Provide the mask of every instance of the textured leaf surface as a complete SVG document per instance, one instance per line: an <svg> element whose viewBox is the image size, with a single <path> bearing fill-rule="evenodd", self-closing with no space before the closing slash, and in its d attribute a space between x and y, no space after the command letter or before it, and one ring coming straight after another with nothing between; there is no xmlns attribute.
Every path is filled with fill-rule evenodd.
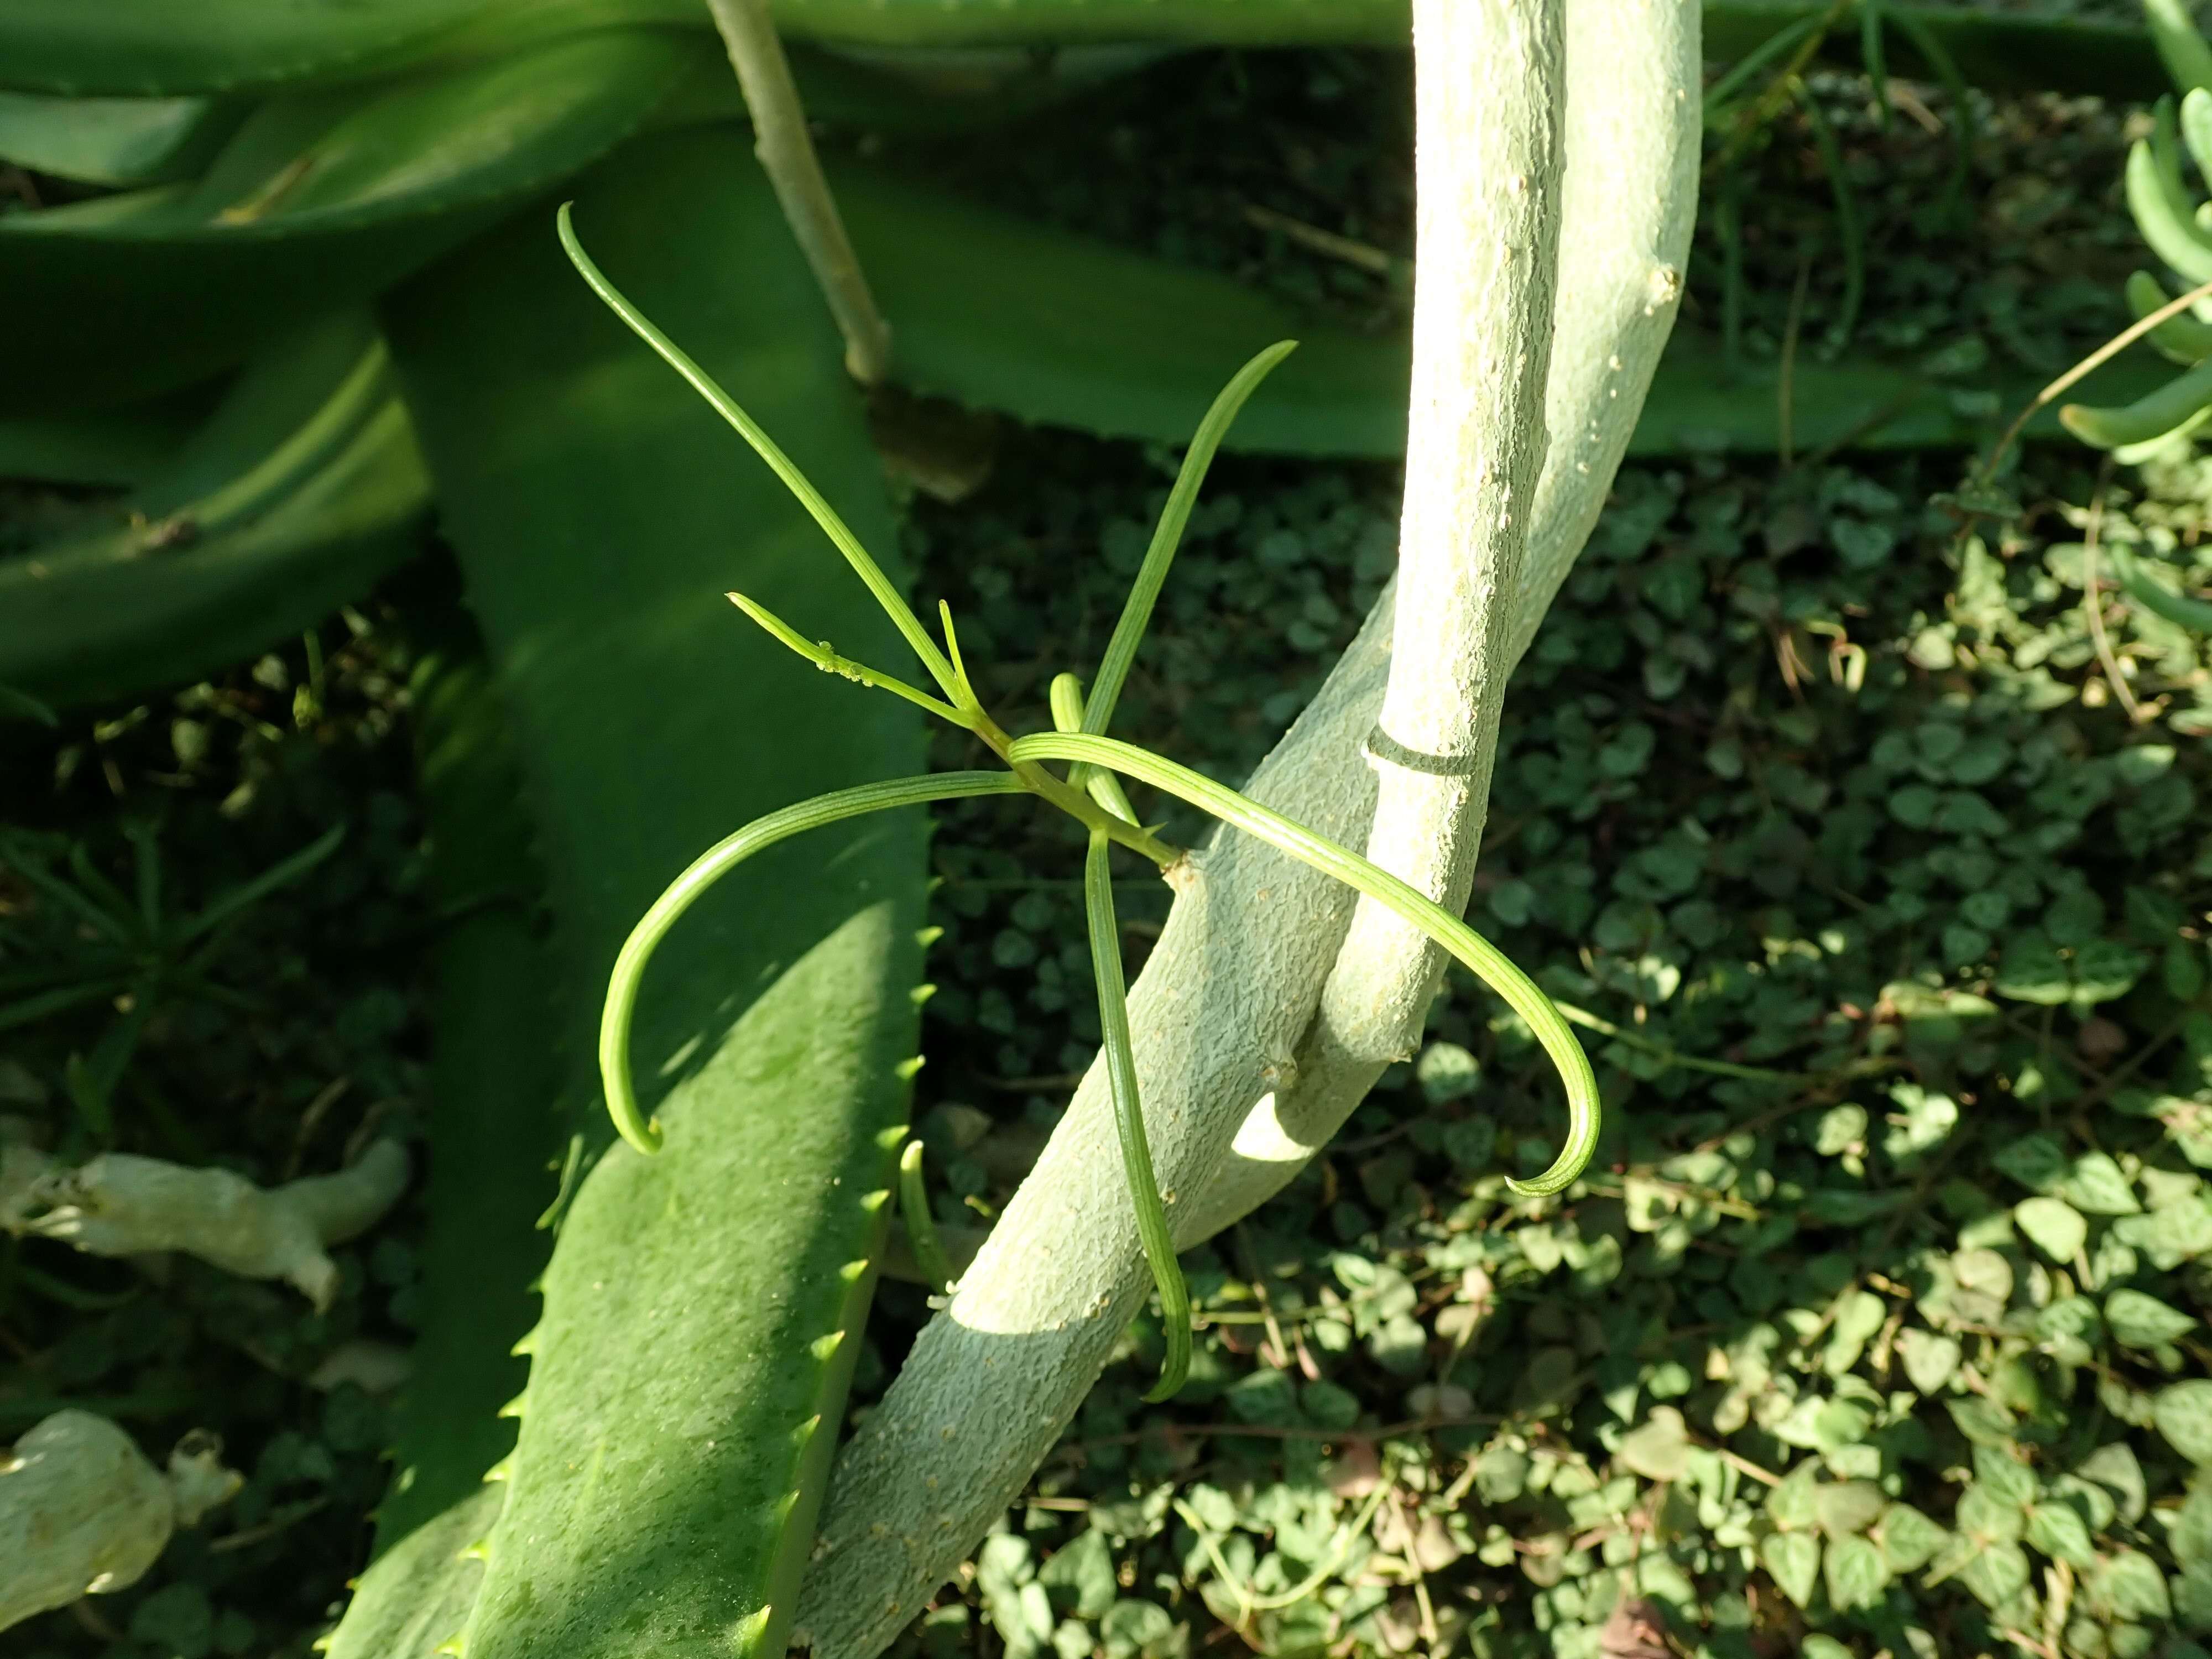
<svg viewBox="0 0 2212 1659"><path fill-rule="evenodd" d="M895 332L895 374L915 390L1105 435L1186 442L1221 385L1255 352L1284 337L1303 342L1247 404L1225 441L1229 447L1280 453L1385 455L1402 452L1410 358L1404 338L1365 337L1312 321L1234 280L1055 231L868 170L844 167L832 180L858 251Z"/></svg>
<svg viewBox="0 0 2212 1659"><path fill-rule="evenodd" d="M851 234L895 335L894 375L912 389L1039 422L1167 443L1184 443L1220 385L1254 352L1283 337L1302 342L1247 404L1224 447L1255 453L1389 457L1403 453L1411 349L1404 335L1365 335L1313 319L1224 276L1148 257L953 198L873 169L847 164L834 179ZM1863 358L1796 366L1792 411L1795 443L1802 451L1842 443L1868 447L1972 447L1984 439L1980 424L1959 416L1949 389L1905 366ZM1629 452L1633 455L1677 453L1686 446L1757 452L1777 448L1782 416L1771 370L1731 374L1713 343L1678 328L1657 373ZM2100 396L2127 399L2165 377L2146 352L2108 365L2090 380ZM2039 436L2057 430L2057 415L2046 410L2027 429ZM2026 404L2035 386L2003 387L2008 404Z"/></svg>
<svg viewBox="0 0 2212 1659"><path fill-rule="evenodd" d="M276 329L336 306L361 301L477 233L514 204L596 158L639 125L692 61L692 42L664 31L624 31L574 39L445 74L280 97L258 109L198 179L0 219L0 305L42 324L16 337L0 412L93 406L171 388L223 366Z"/></svg>
<svg viewBox="0 0 2212 1659"><path fill-rule="evenodd" d="M328 1659L433 1659L463 1628L484 1575L480 1547L498 1518L505 1488L494 1485L478 1488L416 1530L369 1567L326 1650Z"/></svg>
<svg viewBox="0 0 2212 1659"><path fill-rule="evenodd" d="M298 630L361 593L416 547L429 495L427 476L387 371L384 347L363 314L338 313L283 335L131 504L143 520L0 561L0 679L56 702L117 697L199 676Z"/></svg>
<svg viewBox="0 0 2212 1659"><path fill-rule="evenodd" d="M896 1122L896 1051L886 1039L907 1000L884 976L912 930L907 908L885 903L860 913L786 973L733 1029L723 1054L663 1107L666 1146L652 1158L617 1144L583 1183L552 1261L509 1493L466 1649L476 1656L781 1653L783 1644L738 1639L767 1607L776 1634L788 1620L841 1410L888 1209L883 1203Z"/></svg>
<svg viewBox="0 0 2212 1659"><path fill-rule="evenodd" d="M888 1182L891 1153L874 1138L897 1121L893 1062L909 1049L921 825L898 817L844 825L778 848L722 884L672 934L645 986L634 1054L641 1080L667 1087L670 1149L652 1161L617 1151L589 1177L561 1227L503 1521L470 1653L727 1651L732 1620L756 1609L805 1514L763 1523L801 1480L793 1430L823 1412L822 1457L833 1437L842 1382L809 1346L854 1322L860 1290L838 1270L869 1254L877 1222L858 1199ZM398 295L387 319L453 539L515 726L552 904L574 1127L605 1144L589 1036L619 941L663 885L706 846L754 816L817 792L919 769L918 720L902 704L818 674L744 623L721 595L738 586L857 656L896 664L896 637L811 525L721 422L599 306L561 258L549 216L513 223ZM833 331L741 135L717 130L642 140L578 183L576 228L611 276L749 406L880 555L896 545L879 472Z"/></svg>

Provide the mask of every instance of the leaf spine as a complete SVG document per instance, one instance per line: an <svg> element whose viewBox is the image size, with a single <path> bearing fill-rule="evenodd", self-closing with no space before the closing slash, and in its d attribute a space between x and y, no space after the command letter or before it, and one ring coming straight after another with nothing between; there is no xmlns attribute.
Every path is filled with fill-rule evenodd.
<svg viewBox="0 0 2212 1659"><path fill-rule="evenodd" d="M528 1392L526 1389L501 1407L495 1415L501 1418L509 1418L520 1419L525 1413Z"/></svg>
<svg viewBox="0 0 2212 1659"><path fill-rule="evenodd" d="M893 1068L895 1076L901 1081L910 1081L925 1065L925 1056L918 1054L901 1061Z"/></svg>
<svg viewBox="0 0 2212 1659"><path fill-rule="evenodd" d="M881 1131L873 1136L873 1142L881 1150L890 1151L897 1149L909 1132L910 1125L900 1124Z"/></svg>
<svg viewBox="0 0 2212 1659"><path fill-rule="evenodd" d="M770 1608L764 1604L755 1612L739 1620L733 1629L733 1640L740 1656L748 1656L764 1634L770 1615Z"/></svg>
<svg viewBox="0 0 2212 1659"><path fill-rule="evenodd" d="M827 1361L836 1353L844 1339L845 1332L841 1329L825 1334L809 1344L809 1351L817 1360Z"/></svg>

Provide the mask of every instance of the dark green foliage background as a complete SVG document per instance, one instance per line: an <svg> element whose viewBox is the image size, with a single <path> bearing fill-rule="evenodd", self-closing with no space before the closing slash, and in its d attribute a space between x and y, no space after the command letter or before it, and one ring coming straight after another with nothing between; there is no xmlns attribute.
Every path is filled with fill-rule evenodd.
<svg viewBox="0 0 2212 1659"><path fill-rule="evenodd" d="M1429 1043L1283 1199L1185 1262L1206 1320L1193 1387L1166 1407L1141 1405L1158 1337L1143 1322L1030 1494L908 1639L908 1652L1148 1656L1257 1650L1589 1655L1619 1601L1650 1597L1691 1653L1998 1654L2189 1655L2212 1619L2211 1312L2212 1005L2206 1002L2212 672L2200 643L2106 597L2103 621L2148 719L2127 719L2087 629L2080 545L2100 478L2075 451L2039 450L2008 487L2027 511L1972 536L1928 498L1958 482L1956 459L1736 458L1693 446L1674 463L1633 468L1514 686L1473 918L1554 989L1633 1039L1592 1039L1614 1115L1590 1178L1559 1200L1511 1200L1502 1174L1540 1166L1559 1129L1547 1074L1523 1031L1456 980L1431 1017ZM427 894L410 776L409 621L441 614L443 580L416 571L296 651L48 737L4 728L9 822L79 839L119 876L125 817L156 817L179 896L214 892L343 821L352 831L327 866L256 911L218 972L250 1005L180 1006L155 1024L116 1106L120 1145L270 1179L333 1164L365 1121L408 1134L423 1103L422 963L454 896ZM167 1286L40 1241L0 1247L0 1432L15 1433L63 1399L116 1413L156 1455L187 1426L218 1427L250 1486L131 1591L9 1632L10 1651L132 1659L306 1650L366 1558L387 1408L363 1389L307 1380L347 1340L408 1341L420 1198L341 1256L346 1285L331 1315L180 1260ZM1203 56L1164 65L1088 107L981 140L895 143L883 157L1022 212L1237 275L1365 326L1402 318L1401 290L1250 223L1248 203L1407 253L1402 58L1316 52ZM1868 114L1863 81L1820 82L1869 214L1871 281L1859 338L1924 356L1973 420L2000 418L1984 369L2049 374L2123 320L2116 280L2142 257L2114 193L2126 111L2043 97L1989 104L1964 216L1939 210L1948 140ZM1310 696L1389 571L1396 501L1387 467L1220 462L1123 703L1123 732L1226 780L1242 776ZM920 1121L945 1222L985 1223L1035 1152L1096 1042L1071 830L988 802L939 815ZM1001 431L991 482L959 507L913 501L903 532L921 598L951 599L984 697L1014 729L1042 725L1050 674L1096 659L1173 469L1170 455L1054 433ZM1800 264L1809 270L1802 350L1832 356L1842 288L1828 190L1792 117L1747 162L1743 354L1756 365L1778 355ZM2180 461L2106 481L2098 530L2212 586L2200 533L2212 470ZM61 1069L100 1033L106 1012L7 1034L1 1108L77 1145ZM915 1287L885 1286L860 1365L864 1412L928 1311ZM70 938L0 870L0 924L11 954L66 953ZM1703 228L1685 327L1718 330L1723 246ZM1133 878L1119 895L1133 969L1166 893ZM6 535L72 504L23 491L9 496ZM1790 1075L1717 1077L1666 1063L1667 1051ZM349 1089L304 1136L305 1104L338 1076ZM933 763L975 764L953 735Z"/></svg>

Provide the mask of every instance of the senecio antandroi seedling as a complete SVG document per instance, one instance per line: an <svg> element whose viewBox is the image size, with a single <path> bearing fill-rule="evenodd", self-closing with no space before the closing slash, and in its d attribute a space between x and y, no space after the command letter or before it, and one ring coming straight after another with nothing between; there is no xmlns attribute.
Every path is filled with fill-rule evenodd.
<svg viewBox="0 0 2212 1659"><path fill-rule="evenodd" d="M935 696L810 641L744 594L728 596L751 619L818 668L896 695L975 736L1005 763L1005 770L951 772L875 783L821 795L753 821L700 855L645 913L617 955L602 1015L599 1056L608 1106L621 1135L641 1153L658 1152L661 1131L642 1115L629 1076L629 1046L633 1010L647 963L672 926L714 882L752 854L805 830L888 808L994 794L1036 795L1086 827L1085 906L1112 1103L1142 1244L1162 1302L1167 1343L1161 1378L1147 1398L1164 1399L1182 1386L1190 1358L1189 1302L1151 1159L1129 1030L1108 860L1115 842L1171 872L1184 855L1139 822L1119 780L1124 775L1180 798L1385 904L1429 934L1496 991L1529 1025L1565 1079L1571 1116L1566 1142L1550 1170L1512 1189L1533 1196L1564 1190L1588 1164L1599 1129L1601 1107L1589 1059L1557 1008L1528 976L1462 921L1375 864L1201 775L1104 733L1213 453L1240 406L1296 343L1280 342L1254 356L1218 396L1194 435L1087 698L1073 673L1061 673L1050 686L1054 730L1013 738L984 709L965 671L949 608L940 602L942 649L830 505L748 413L616 289L580 247L563 205L558 231L568 256L596 294L735 428L811 514L908 642L943 696ZM911 1146L903 1161L902 1202L919 1255L928 1266L933 1239ZM1065 779L1047 769L1047 762L1069 763Z"/></svg>

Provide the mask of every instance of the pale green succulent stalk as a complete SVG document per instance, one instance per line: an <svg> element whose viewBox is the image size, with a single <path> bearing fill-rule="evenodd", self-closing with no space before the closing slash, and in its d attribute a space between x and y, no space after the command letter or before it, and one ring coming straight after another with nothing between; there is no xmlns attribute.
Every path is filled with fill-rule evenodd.
<svg viewBox="0 0 2212 1659"><path fill-rule="evenodd" d="M1094 1066L1025 1186L1003 1213L948 1308L923 1334L886 1399L841 1457L798 1619L821 1659L866 1659L902 1627L1020 1488L1088 1390L1141 1294L1103 1066ZM1695 5L1568 0L1567 151L1553 356L1544 402L1552 447L1533 501L1524 574L1505 603L1510 657L1522 653L1601 507L1673 319L1694 210L1698 149L1699 21ZM1177 903L1128 1000L1155 1159L1178 1244L1188 1248L1280 1188L1336 1127L1324 1111L1297 1138L1273 1121L1280 1097L1304 1093L1293 1057L1349 922L1348 889L1241 835L1203 846L1180 872ZM1389 593L1318 696L1242 793L1342 845L1366 836L1374 785L1360 747L1374 726L1392 660ZM1074 1228L1097 1229L1129 1258L1067 1249ZM1480 66L1462 62L1436 70L1472 77ZM975 1451L981 1424L991 1425L987 1458Z"/></svg>

